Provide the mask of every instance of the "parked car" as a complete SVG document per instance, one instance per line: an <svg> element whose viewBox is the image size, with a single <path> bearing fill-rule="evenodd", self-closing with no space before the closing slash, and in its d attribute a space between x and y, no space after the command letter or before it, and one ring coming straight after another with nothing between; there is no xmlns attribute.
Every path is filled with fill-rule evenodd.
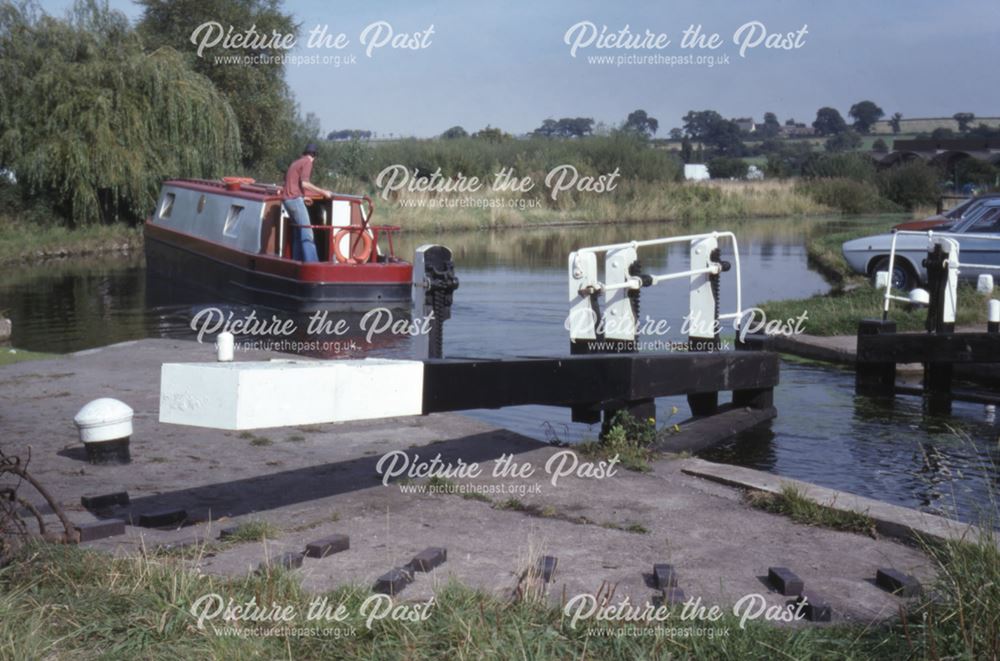
<svg viewBox="0 0 1000 661"><path fill-rule="evenodd" d="M956 221L960 220L987 200L1000 198L1000 194L995 193L967 199L953 209L922 219L906 221L894 226L892 230L908 230L921 231L936 228L942 229L945 225L950 225Z"/></svg>
<svg viewBox="0 0 1000 661"><path fill-rule="evenodd" d="M960 263L993 265L1000 266L1000 227L1000 196L992 196L982 200L951 225L944 228L949 237L958 239L960 250ZM927 275L923 263L927 250L927 237L923 234L908 234L899 236L896 245L896 255L891 276L893 288L907 291L925 282ZM888 270L889 256L894 232L846 241L842 247L844 257L854 272L874 278L877 272ZM998 274L997 270L966 267L960 267L960 278L975 280L982 273Z"/></svg>

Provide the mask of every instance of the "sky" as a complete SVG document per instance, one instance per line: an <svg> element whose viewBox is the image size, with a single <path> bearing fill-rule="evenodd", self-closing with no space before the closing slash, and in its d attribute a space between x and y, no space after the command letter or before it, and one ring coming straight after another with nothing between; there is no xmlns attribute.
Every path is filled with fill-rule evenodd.
<svg viewBox="0 0 1000 661"><path fill-rule="evenodd" d="M681 117L689 110L713 109L730 118L751 116L760 122L765 111L810 124L820 106L833 106L845 115L854 102L871 98L889 115L898 111L905 117L950 116L959 111L1000 117L1000 70L996 68L995 45L1000 29L1000 1L988 0L948 3L924 0L902 2L841 0L670 1L630 2L615 0L464 2L460 0L335 2L286 0L283 6L301 26L296 46L287 53L326 61L286 65L286 77L303 114L316 113L324 131L365 128L380 135L431 137L456 124L472 131L491 125L515 134L531 131L547 118L584 116L613 126L640 107L659 120L661 134L682 125ZM307 47L308 32L319 25L347 41L342 48ZM683 32L699 24L704 34L718 33L718 47L682 47ZM616 35L627 26L631 36L648 37L644 43L598 45L600 29ZM110 5L136 20L142 9L128 0L111 0ZM245 51L216 44L203 49L203 57L225 56ZM62 15L72 0L51 0L40 4L50 14ZM574 58L570 45L580 41Z"/></svg>

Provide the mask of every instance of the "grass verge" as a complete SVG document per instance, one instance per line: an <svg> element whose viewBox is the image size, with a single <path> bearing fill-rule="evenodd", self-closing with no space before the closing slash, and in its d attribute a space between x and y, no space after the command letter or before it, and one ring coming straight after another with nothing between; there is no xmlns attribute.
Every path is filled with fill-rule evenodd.
<svg viewBox="0 0 1000 661"><path fill-rule="evenodd" d="M884 292L873 287L868 278L852 272L843 257L841 246L845 241L865 235L888 232L900 220L859 219L846 222L843 229L813 236L806 243L808 259L835 287L830 293L802 299L790 299L764 302L759 305L769 319L797 319L805 312L808 316L803 327L807 334L820 336L855 335L861 318L881 318ZM969 283L960 283L956 321L957 326L985 324L987 316L987 303L990 297L979 293ZM923 331L927 313L925 308L912 307L893 302L889 317L896 322L898 331Z"/></svg>
<svg viewBox="0 0 1000 661"><path fill-rule="evenodd" d="M865 318L881 318L883 297L883 292L866 283L862 283L849 291L837 290L825 295L819 295L804 299L794 299L765 302L759 305L769 319L797 319L805 312L808 316L803 325L805 332L810 335L826 336L839 335L856 335L859 321ZM955 323L959 326L980 324L985 329L989 296L981 294L970 285L961 284L958 298L959 302ZM927 314L926 308L905 306L894 302L889 317L896 322L898 331L914 331L923 330Z"/></svg>
<svg viewBox="0 0 1000 661"><path fill-rule="evenodd" d="M103 225L74 229L55 224L43 225L29 225L15 220L7 216L0 216L0 264L57 257L127 252L141 248L143 239L141 228L134 228L123 224Z"/></svg>
<svg viewBox="0 0 1000 661"><path fill-rule="evenodd" d="M58 356L55 354L29 351L0 346L0 367L25 361L49 359Z"/></svg>
<svg viewBox="0 0 1000 661"><path fill-rule="evenodd" d="M828 528L876 537L876 529L874 520L866 514L850 511L845 511L823 506L808 498L794 485L784 485L780 494L755 491L748 492L746 498L753 507L777 514L784 515L801 524Z"/></svg>

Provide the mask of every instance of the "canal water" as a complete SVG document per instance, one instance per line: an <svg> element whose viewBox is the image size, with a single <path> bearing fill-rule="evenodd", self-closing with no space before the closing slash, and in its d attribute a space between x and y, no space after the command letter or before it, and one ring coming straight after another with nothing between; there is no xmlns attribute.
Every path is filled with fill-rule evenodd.
<svg viewBox="0 0 1000 661"><path fill-rule="evenodd" d="M775 397L779 416L769 427L745 433L732 443L703 454L711 460L743 465L969 521L996 514L1000 428L991 407L956 402L952 416L941 418L924 415L919 398L899 397L889 409L854 395L853 372L829 366L785 359ZM396 249L407 257L422 243L441 243L453 249L460 285L445 332L445 355L497 357L566 354L567 254L578 247L699 232L710 228L674 223L501 230L444 234L404 233ZM211 307L239 318L251 312L216 302L168 299L147 280L142 255L56 261L6 272L0 284L0 307L14 322L13 346L36 351L67 352L143 337L195 338L191 320ZM839 223L821 219L774 219L730 223L724 228L734 231L739 241L744 308L777 298L800 298L825 292L829 286L808 264L804 244L809 235L833 230ZM467 414L538 439L571 442L595 438L598 428L570 422L567 409L527 406L490 411L472 411ZM347 319L351 331L315 347L302 332L303 353L333 358L362 356L411 357L415 349L411 337L380 334L368 342L357 315ZM642 291L641 315L658 325L661 334L645 336L648 349L679 339L688 305L686 279ZM639 251L645 273L663 273L687 268L687 246L676 245ZM657 401L658 419L664 424L681 421L689 413L684 398L665 398ZM736 289L733 271L723 277L722 312L736 309ZM731 247L723 246L722 257L733 262ZM257 317L269 318L273 312L257 309Z"/></svg>

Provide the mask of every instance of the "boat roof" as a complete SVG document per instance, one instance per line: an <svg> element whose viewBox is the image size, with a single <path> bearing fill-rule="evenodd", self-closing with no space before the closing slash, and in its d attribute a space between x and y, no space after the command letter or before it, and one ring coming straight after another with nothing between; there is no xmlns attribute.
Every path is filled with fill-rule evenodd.
<svg viewBox="0 0 1000 661"><path fill-rule="evenodd" d="M264 202L283 200L282 187L277 184L257 182L251 183L242 183L238 189L230 189L223 180L178 178L163 181L163 186L172 186L200 192L216 194ZM350 201L356 203L366 200L366 196L353 194L333 193L331 199Z"/></svg>
<svg viewBox="0 0 1000 661"><path fill-rule="evenodd" d="M255 183L243 183L238 190L230 190L222 180L191 179L171 179L163 182L163 184L207 193L222 194L227 196L260 201L282 200L281 189L277 184Z"/></svg>

